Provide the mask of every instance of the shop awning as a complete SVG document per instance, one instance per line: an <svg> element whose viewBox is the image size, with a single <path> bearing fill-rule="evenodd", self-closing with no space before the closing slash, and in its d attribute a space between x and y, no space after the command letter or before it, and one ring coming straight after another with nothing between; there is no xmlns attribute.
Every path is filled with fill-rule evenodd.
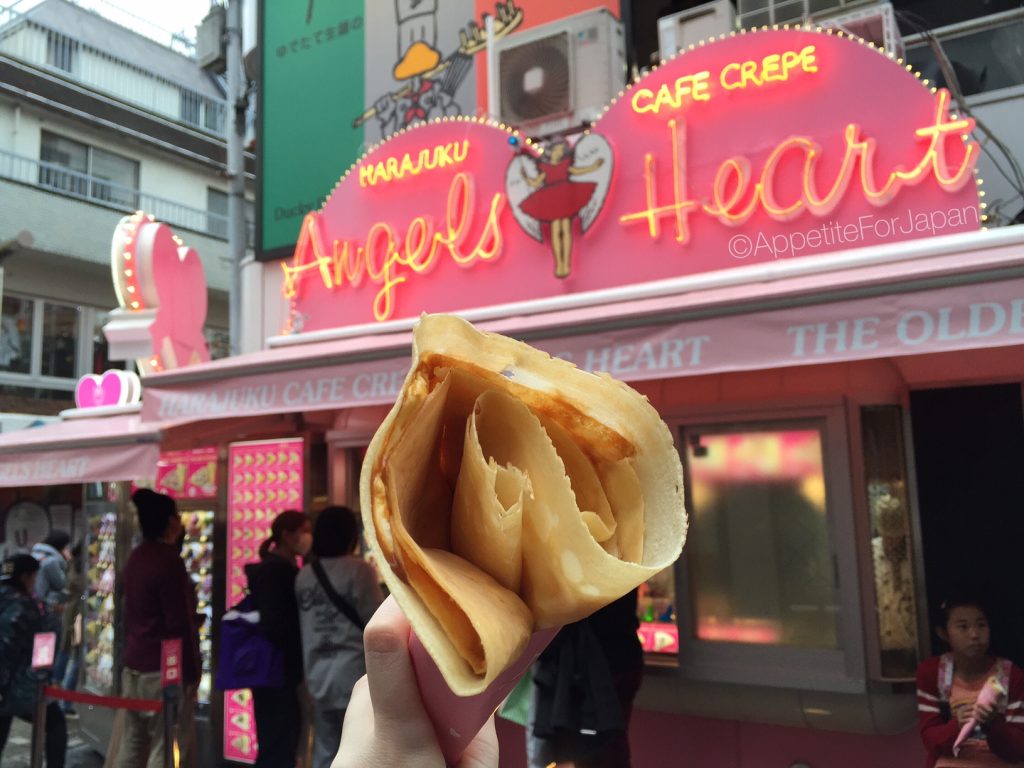
<svg viewBox="0 0 1024 768"><path fill-rule="evenodd" d="M940 238L899 261L876 258L875 248L837 254L831 270L803 274L790 263L759 265L762 280L710 286L677 294L477 321L481 328L517 336L584 369L606 371L626 382L982 348L1024 345L1024 228L1016 227L998 232ZM409 364L411 332L393 325L390 332L289 344L200 366L146 377L143 418L150 421L191 420L313 411L390 404L398 394Z"/></svg>
<svg viewBox="0 0 1024 768"><path fill-rule="evenodd" d="M164 425L153 423L143 423L138 413L94 418L71 419L0 435L0 487L14 487L81 483L85 482L130 480L151 475L158 461Z"/></svg>

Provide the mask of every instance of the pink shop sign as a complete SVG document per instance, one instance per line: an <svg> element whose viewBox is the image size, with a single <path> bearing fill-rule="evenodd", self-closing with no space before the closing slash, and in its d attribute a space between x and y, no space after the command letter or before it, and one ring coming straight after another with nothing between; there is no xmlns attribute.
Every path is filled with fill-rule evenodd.
<svg viewBox="0 0 1024 768"><path fill-rule="evenodd" d="M1024 279L851 300L782 310L682 322L657 328L640 328L538 343L545 350L590 371L605 371L617 378L632 381L723 372L760 369L1024 344Z"/></svg>

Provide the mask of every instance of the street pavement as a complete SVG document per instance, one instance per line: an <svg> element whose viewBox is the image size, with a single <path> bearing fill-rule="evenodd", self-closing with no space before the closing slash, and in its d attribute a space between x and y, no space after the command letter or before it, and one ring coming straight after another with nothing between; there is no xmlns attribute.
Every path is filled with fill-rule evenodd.
<svg viewBox="0 0 1024 768"><path fill-rule="evenodd" d="M7 745L0 760L3 768L30 768L31 725L15 718ZM78 732L78 717L69 717L67 721L68 727L68 747L66 768L103 768L103 758L81 739Z"/></svg>

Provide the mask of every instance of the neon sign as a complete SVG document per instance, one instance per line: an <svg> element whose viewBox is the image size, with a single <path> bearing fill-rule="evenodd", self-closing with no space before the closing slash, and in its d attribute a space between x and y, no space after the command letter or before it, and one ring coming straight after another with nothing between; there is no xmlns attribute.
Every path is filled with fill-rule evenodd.
<svg viewBox="0 0 1024 768"><path fill-rule="evenodd" d="M745 156L734 156L723 161L715 175L708 203L686 196L685 124L679 126L675 119L669 121L670 147L673 169L672 203L658 205L653 152L645 156L645 209L620 216L621 223L647 222L649 236L656 239L660 235L659 217L672 216L676 223L676 241L684 245L690 241L689 214L700 211L730 226L737 227L747 222L758 209L774 220L786 222L807 210L820 218L829 215L848 191L856 169L859 189L865 199L874 206L882 207L892 201L902 187L919 184L930 176L943 189L957 191L970 181L978 150L977 144L970 143L955 168L951 169L946 150L946 140L974 129L973 119L950 120L948 116L949 92L940 89L936 97L936 110L932 124L916 129L915 135L929 142L920 160L910 169L900 166L889 172L885 182L880 185L876 180L873 160L876 148L875 138L863 137L861 127L852 123L845 126L843 158L835 180L823 195L818 192L816 180L817 161L822 153L821 146L808 137L791 137L778 144L769 155L751 191L750 184L752 177L751 164ZM775 179L780 164L786 153L794 153L803 158L799 192L789 201L780 201L776 193Z"/></svg>
<svg viewBox="0 0 1024 768"><path fill-rule="evenodd" d="M792 50L769 54L758 60L735 61L724 65L717 79L726 91L762 86L771 82L784 82L800 72L818 73L815 55L816 46L809 45L798 51ZM630 101L633 111L639 114L650 113L659 114L665 106L677 111L685 107L687 97L695 101L710 101L712 97L711 86L711 71L704 70L699 72L681 75L671 83L663 83L655 92L648 88L637 88Z"/></svg>
<svg viewBox="0 0 1024 768"><path fill-rule="evenodd" d="M643 77L616 100L582 138L533 146L502 126L467 118L448 118L407 129L372 150L344 176L321 209L305 217L292 261L284 264L284 294L292 309L283 332L292 333L589 291L728 268L732 266L977 229L985 219L975 170L980 148L969 137L975 122L952 112L948 92L930 86L898 59L845 34L796 28L738 34L694 48Z"/></svg>
<svg viewBox="0 0 1024 768"><path fill-rule="evenodd" d="M359 167L359 186L373 186L379 183L399 180L408 176L417 176L425 170L441 169L450 166L458 165L464 162L468 154L469 142L465 140L461 142L452 142L437 145L432 148L425 148L416 153L414 162L412 153L405 153L400 157L388 157L373 164L367 163Z"/></svg>

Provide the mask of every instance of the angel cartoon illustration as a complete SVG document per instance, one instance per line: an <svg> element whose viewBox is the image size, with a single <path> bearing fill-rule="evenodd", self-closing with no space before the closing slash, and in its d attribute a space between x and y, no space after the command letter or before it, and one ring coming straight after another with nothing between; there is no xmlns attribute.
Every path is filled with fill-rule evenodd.
<svg viewBox="0 0 1024 768"><path fill-rule="evenodd" d="M586 232L594 222L605 202L613 170L613 152L607 141L598 134L588 133L572 146L564 139L558 139L547 145L540 156L536 157L524 151L516 155L506 171L506 188L514 216L522 229L538 242L544 242L543 226L548 225L550 244L555 260L555 277L564 278L570 276L573 241L573 221L578 218L582 232Z"/></svg>

